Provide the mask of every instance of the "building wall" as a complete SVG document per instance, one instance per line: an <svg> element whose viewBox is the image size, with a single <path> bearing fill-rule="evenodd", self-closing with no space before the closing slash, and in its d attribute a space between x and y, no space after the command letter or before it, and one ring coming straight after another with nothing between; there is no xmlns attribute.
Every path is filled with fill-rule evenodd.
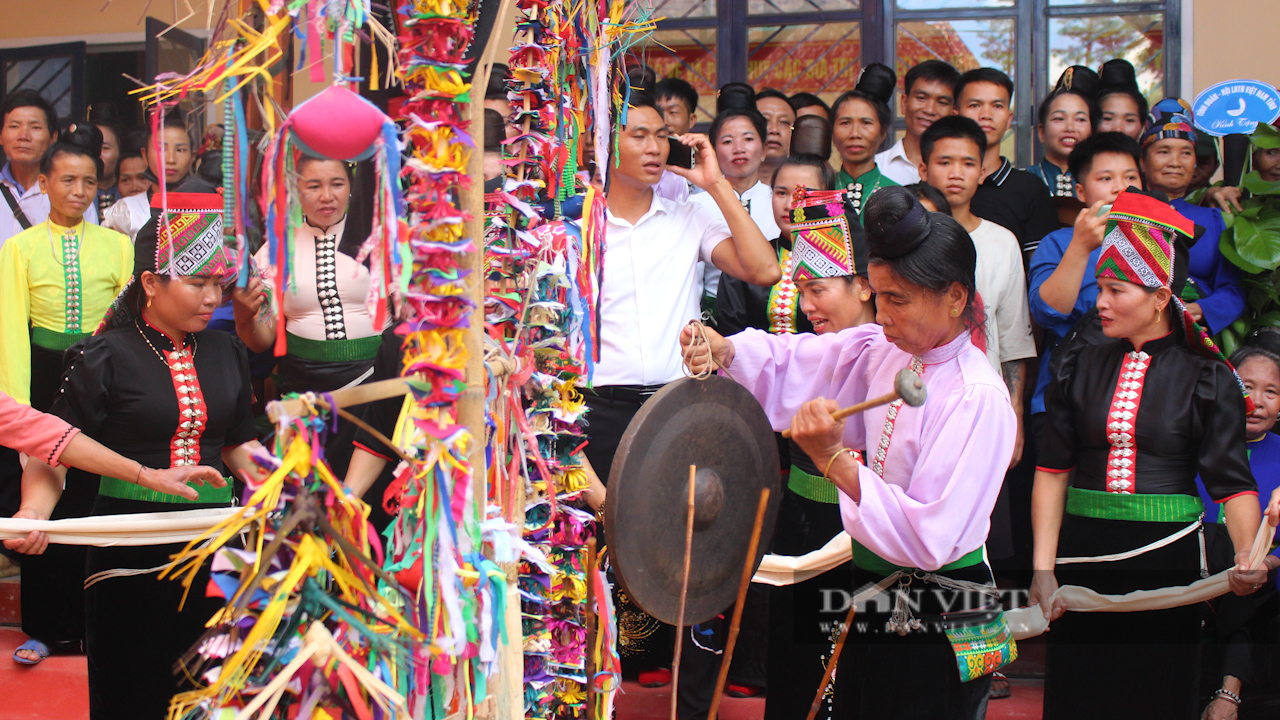
<svg viewBox="0 0 1280 720"><path fill-rule="evenodd" d="M1192 67L1191 92L1196 93L1218 82L1240 78L1257 79L1280 87L1280 45L1275 40L1280 27L1280 3L1275 0L1194 0L1189 26L1192 61L1183 67Z"/></svg>
<svg viewBox="0 0 1280 720"><path fill-rule="evenodd" d="M180 13L178 19L188 14L187 4L195 11L193 16L181 23L180 27L189 31L204 30L207 22L208 5L206 0L181 0L176 3L169 0L5 0L0 2L0 48L71 41L82 39L92 44L144 42L145 17L149 15L172 23L175 19L175 4ZM223 3L219 0L212 0L219 10Z"/></svg>

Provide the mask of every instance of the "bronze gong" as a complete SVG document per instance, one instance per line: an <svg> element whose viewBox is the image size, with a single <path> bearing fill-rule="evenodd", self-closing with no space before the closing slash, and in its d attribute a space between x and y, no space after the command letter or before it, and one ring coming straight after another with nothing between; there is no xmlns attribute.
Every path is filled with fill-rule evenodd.
<svg viewBox="0 0 1280 720"><path fill-rule="evenodd" d="M685 623L694 624L711 620L733 604L752 532L762 487L771 489L770 500L754 564L758 564L769 545L781 497L779 457L774 433L761 405L745 388L728 378L713 376L703 379L682 379L667 385L649 399L627 427L611 466L605 514L605 532L615 574L630 598L651 616L670 624L677 623L685 546L689 466L696 465L694 530Z"/></svg>

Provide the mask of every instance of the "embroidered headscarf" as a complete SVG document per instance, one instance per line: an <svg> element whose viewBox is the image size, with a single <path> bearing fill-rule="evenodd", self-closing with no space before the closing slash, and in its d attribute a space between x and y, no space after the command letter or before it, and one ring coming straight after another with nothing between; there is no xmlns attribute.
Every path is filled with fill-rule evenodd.
<svg viewBox="0 0 1280 720"><path fill-rule="evenodd" d="M794 190L791 216L793 245L791 253L792 277L795 281L865 274L866 270L868 248L864 231L847 190L823 191L810 191L800 185Z"/></svg>
<svg viewBox="0 0 1280 720"><path fill-rule="evenodd" d="M1166 98L1153 106L1139 144L1144 148L1157 141L1172 138L1186 140L1194 144L1197 142L1197 134L1194 128L1194 117L1190 105L1184 100L1177 98Z"/></svg>
<svg viewBox="0 0 1280 720"><path fill-rule="evenodd" d="M1194 321L1179 296L1187 280L1189 249L1203 230L1164 201L1131 187L1117 197L1108 216L1106 231L1096 269L1096 278L1109 278L1137 284L1150 289L1166 288L1170 290L1188 343L1205 355L1222 361L1235 373L1235 369L1202 327ZM1252 413L1253 405L1237 375L1236 379L1245 397L1248 411Z"/></svg>
<svg viewBox="0 0 1280 720"><path fill-rule="evenodd" d="M141 286L139 279L143 272L182 277L221 277L225 290L238 278L236 251L226 246L223 234L223 196L216 193L193 193L167 192L168 211L163 210L161 194L156 194L151 200L152 217L139 231L136 239L133 276L109 308L98 330L99 334L108 328L133 323L137 311Z"/></svg>

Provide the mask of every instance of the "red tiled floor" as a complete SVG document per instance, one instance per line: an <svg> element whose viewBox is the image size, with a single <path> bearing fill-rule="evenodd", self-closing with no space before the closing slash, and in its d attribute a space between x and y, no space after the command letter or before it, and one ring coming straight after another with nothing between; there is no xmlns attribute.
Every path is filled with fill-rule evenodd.
<svg viewBox="0 0 1280 720"><path fill-rule="evenodd" d="M88 716L87 668L84 655L54 656L31 668L20 666L12 661L12 652L27 638L17 627L0 627L0 708L0 720L85 720ZM623 693L616 702L618 720L665 720L669 717L670 687L648 689L629 681L623 683ZM989 705L987 720L1040 720L1044 684L1038 680L1013 679L1010 699L992 701ZM764 698L740 699L725 697L719 717L725 720L760 720L764 713Z"/></svg>
<svg viewBox="0 0 1280 720"><path fill-rule="evenodd" d="M670 711L670 686L662 688L644 688L632 681L623 682L622 695L616 700L617 720L668 720ZM1010 698L990 702L986 720L1040 720L1042 712L1043 684L1040 680L1013 679L1011 683L1012 693ZM760 720L764 714L764 698L737 699L726 697L722 703L719 717L723 720Z"/></svg>
<svg viewBox="0 0 1280 720"><path fill-rule="evenodd" d="M54 655L33 667L21 666L11 660L13 653L27 638L17 627L0 627L0 699L0 720L85 720L88 716L87 665L85 655Z"/></svg>

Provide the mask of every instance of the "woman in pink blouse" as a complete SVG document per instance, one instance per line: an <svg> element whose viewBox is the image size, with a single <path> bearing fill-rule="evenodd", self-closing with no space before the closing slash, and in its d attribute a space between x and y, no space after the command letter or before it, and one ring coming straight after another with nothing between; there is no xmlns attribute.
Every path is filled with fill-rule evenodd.
<svg viewBox="0 0 1280 720"><path fill-rule="evenodd" d="M776 431L791 427L794 439L838 489L844 527L853 540L854 581L847 594L880 582L887 589L860 607L837 676L833 716L972 719L990 684L990 674L1015 652L992 588L992 574L983 554L989 519L1012 453L1017 422L1003 381L969 339L980 320L974 309L976 251L964 230L951 218L924 210L908 189L886 188L875 195L866 207L865 225L870 253L868 275L877 299L877 325L862 325L836 334L775 336L751 329L726 339L709 332L710 352L729 377L748 388L763 405ZM834 410L892 391L896 374L907 367L922 375L929 399L919 408L895 402L837 422ZM688 330L681 338L694 371L707 366L707 355ZM822 620L839 623L845 609L834 603ZM865 461L851 448L869 448Z"/></svg>

